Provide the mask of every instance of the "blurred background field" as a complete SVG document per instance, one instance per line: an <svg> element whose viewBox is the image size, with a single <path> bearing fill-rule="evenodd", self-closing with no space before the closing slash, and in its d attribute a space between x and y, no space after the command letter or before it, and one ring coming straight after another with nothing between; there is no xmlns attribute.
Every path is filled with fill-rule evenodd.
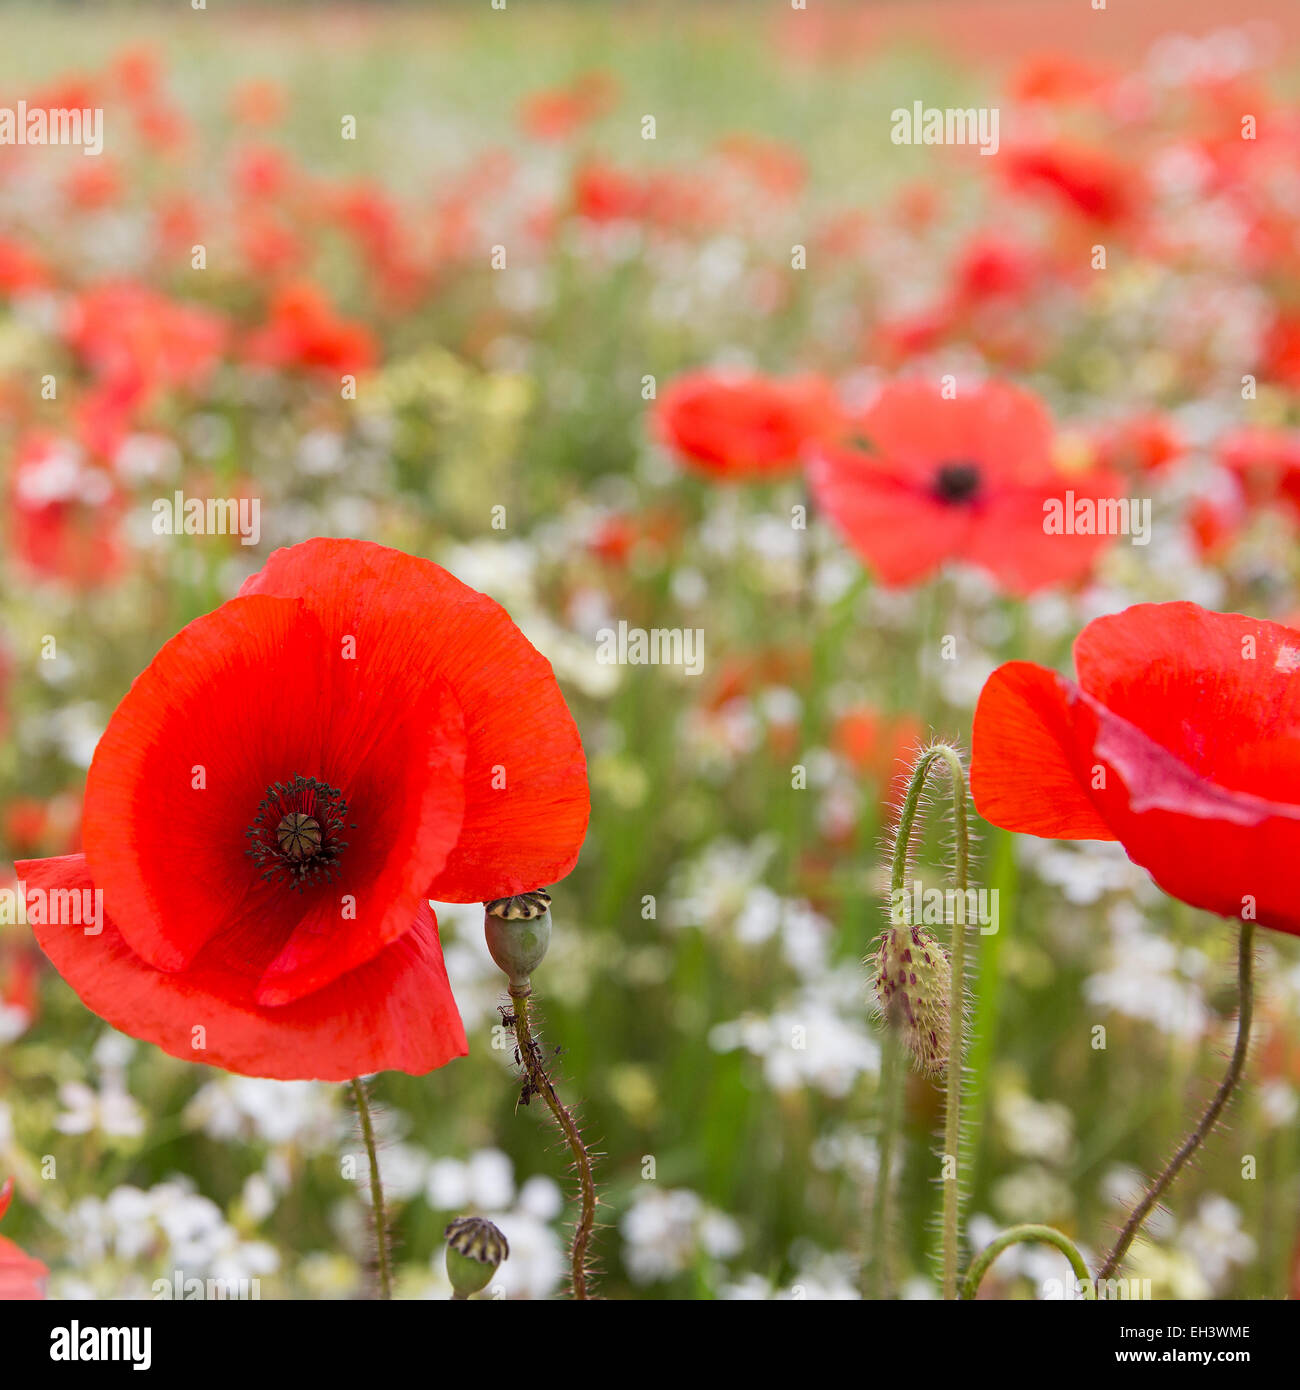
<svg viewBox="0 0 1300 1390"><path fill-rule="evenodd" d="M1295 446L1300 382L1300 14L1294 5L980 3L510 6L2 7L0 103L82 94L105 110L105 152L0 149L0 483L6 496L0 604L0 862L77 848L80 793L97 736L132 679L181 625L231 595L272 549L316 534L359 535L430 557L500 600L554 665L589 753L593 821L578 869L553 891L556 940L536 983L561 1086L602 1156L601 1294L608 1297L856 1297L876 1160L878 1024L863 960L885 919L883 839L902 761L932 732L964 742L983 678L1012 656L1068 668L1070 639L1090 617L1140 600L1178 598L1296 622L1300 607L1294 480L1261 490L1256 454ZM262 1297L355 1297L366 1291L366 1182L341 1177L339 1156L359 1151L342 1087L228 1077L118 1036L83 1008L16 924L0 925L0 1169L19 1184L4 1232L50 1267L53 1296L143 1297L171 1274L259 1278ZM1024 841L985 831L976 874L1000 893L1000 929L978 944L967 1203L972 1246L1014 1221L1051 1221L1096 1253L1210 1088L1232 1034L1231 927L1165 900L1115 846ZM657 434L644 388L703 365L825 375L852 402L892 372L987 371L1032 385L1056 412L1063 456L1117 462L1156 503L1152 545L1112 547L1088 583L1016 601L960 568L907 591L880 588L820 519L793 530L803 482L726 485L680 467ZM445 1298L441 1233L453 1215L492 1214L513 1246L498 1283L510 1297L561 1291L568 1180L537 1105L520 1109L478 908L438 908L439 924L472 1055L428 1077L379 1077L384 1179L396 1207L401 1294ZM1266 932L1251 1085L1132 1260L1156 1297L1285 1297L1300 1285L1300 949ZM893 1231L892 1290L931 1297L940 1091L910 1078ZM1001 154L891 144L892 109L1000 105ZM174 493L260 499L261 540L152 534L150 505ZM703 631L704 671L600 664L595 633L617 622ZM1066 1272L1057 1254L1029 1249L998 1261L988 1291L1034 1297ZM946 830L936 823L919 859L927 884L943 882ZM1093 155L1034 175L1028 147ZM1260 112L1261 144L1241 151L1241 111ZM1099 238L1112 254L1104 277L1087 268Z"/></svg>

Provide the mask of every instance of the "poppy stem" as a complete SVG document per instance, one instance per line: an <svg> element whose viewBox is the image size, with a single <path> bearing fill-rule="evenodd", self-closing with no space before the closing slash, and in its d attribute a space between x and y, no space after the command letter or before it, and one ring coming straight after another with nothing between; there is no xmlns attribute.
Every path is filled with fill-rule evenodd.
<svg viewBox="0 0 1300 1390"><path fill-rule="evenodd" d="M581 1201L580 1216L574 1230L570 1253L572 1295L575 1300L589 1300L587 1254L595 1223L596 1199L592 1162L575 1119L569 1109L561 1102L545 1066L540 1048L533 1035L530 1018L531 984L511 982L509 992L513 1006L515 1036L519 1044L519 1057L529 1086L544 1099L572 1153Z"/></svg>
<svg viewBox="0 0 1300 1390"><path fill-rule="evenodd" d="M878 1300L886 1298L889 1286L890 1242L889 1206L893 1152L899 1128L903 1082L899 1042L887 1029L881 1041L881 1065L877 1095L879 1114L878 1158L871 1212L871 1245L862 1290L864 1298Z"/></svg>
<svg viewBox="0 0 1300 1390"><path fill-rule="evenodd" d="M990 1242L972 1262L962 1285L961 1296L963 1300L974 1299L984 1275L997 1257L1009 1246L1020 1242L1050 1244L1065 1254L1083 1291L1084 1301L1096 1301L1096 1290L1084 1260L1074 1243L1060 1231L1044 1225L1023 1224L1007 1230Z"/></svg>
<svg viewBox="0 0 1300 1390"><path fill-rule="evenodd" d="M392 1298L392 1282L385 1206L373 1126L364 1084L360 1078L353 1078L350 1082L370 1167L370 1183L377 1255L377 1266L380 1297L387 1300Z"/></svg>
<svg viewBox="0 0 1300 1390"><path fill-rule="evenodd" d="M891 879L891 911L906 903L906 879L913 827L924 785L932 768L941 760L946 766L951 780L955 843L954 886L957 891L951 925L949 1026L943 1166L942 1263L942 1289L944 1299L957 1299L958 1232L960 1199L961 1091L963 1076L965 996L965 912L969 870L969 839L966 777L959 752L949 744L938 743L925 750L912 771L896 834Z"/></svg>
<svg viewBox="0 0 1300 1390"><path fill-rule="evenodd" d="M1182 1169L1210 1134L1241 1078L1248 1052L1253 1012L1253 948L1254 922L1244 921L1238 943L1238 1025L1236 1041L1227 1071L1201 1118L1148 1189L1130 1216L1098 1274L1099 1282L1113 1278L1150 1213L1173 1183Z"/></svg>

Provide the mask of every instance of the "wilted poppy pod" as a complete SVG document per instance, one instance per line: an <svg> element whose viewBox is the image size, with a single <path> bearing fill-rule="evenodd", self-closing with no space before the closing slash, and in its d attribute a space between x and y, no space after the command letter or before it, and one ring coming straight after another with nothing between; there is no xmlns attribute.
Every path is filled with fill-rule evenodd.
<svg viewBox="0 0 1300 1390"><path fill-rule="evenodd" d="M422 1073L466 1051L464 1031L448 984L429 900L487 901L555 881L572 868L584 836L589 806L582 744L549 667L499 606L430 562L364 542L316 540L276 553L235 599L189 625L163 648L117 708L97 749L86 784L83 854L17 865L29 889L102 889L106 919L97 935L57 921L35 926L40 945L86 1004L115 1026L189 1059L267 1077L340 1079L390 1068Z"/></svg>
<svg viewBox="0 0 1300 1390"><path fill-rule="evenodd" d="M1166 892L1198 908L1300 934L1295 874L1300 858L1300 632L1276 623L1178 602L1135 606L1087 625L1074 644L1077 683L1030 662L1010 662L992 673L981 694L974 721L971 784L977 808L986 819L1009 830L1062 839L1117 840Z"/></svg>

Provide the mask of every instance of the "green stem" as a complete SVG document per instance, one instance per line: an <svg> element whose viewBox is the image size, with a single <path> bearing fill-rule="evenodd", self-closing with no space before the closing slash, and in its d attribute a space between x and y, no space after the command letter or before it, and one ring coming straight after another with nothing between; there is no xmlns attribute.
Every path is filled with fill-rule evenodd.
<svg viewBox="0 0 1300 1390"><path fill-rule="evenodd" d="M1050 1244L1065 1254L1083 1291L1084 1300L1095 1301L1096 1291L1085 1262L1075 1245L1060 1231L1044 1225L1024 1224L1005 1231L980 1252L971 1265L962 1286L961 1297L965 1300L973 1299L986 1272L997 1257L1012 1244L1023 1242Z"/></svg>
<svg viewBox="0 0 1300 1390"><path fill-rule="evenodd" d="M878 1088L879 1129L877 1170L872 1201L871 1224L871 1242L866 1276L863 1281L863 1297L874 1300L884 1299L887 1291L889 1230L888 1209L894 1143L901 1116L902 1071L899 1065L900 1045L890 1030L886 1029L882 1038L881 1065Z"/></svg>
<svg viewBox="0 0 1300 1390"><path fill-rule="evenodd" d="M1135 1208L1099 1272L1099 1281L1109 1280L1114 1276L1145 1221L1186 1164L1212 1131L1241 1077L1248 1052L1253 1012L1253 922L1243 922L1238 944L1238 992L1239 998L1237 1038L1227 1071L1199 1122L1187 1136Z"/></svg>
<svg viewBox="0 0 1300 1390"><path fill-rule="evenodd" d="M377 1263L380 1297L384 1299L392 1299L392 1283L385 1206L373 1127L364 1085L358 1077L350 1082L369 1163L372 1204L377 1253Z"/></svg>
<svg viewBox="0 0 1300 1390"><path fill-rule="evenodd" d="M570 1251L572 1293L575 1300L588 1300L587 1253L595 1222L596 1197L591 1159L572 1113L561 1102L545 1067L540 1050L532 1034L530 1022L531 985L512 986L509 991L514 1009L514 1027L522 1066L533 1089L543 1097L571 1151L577 1176L581 1201L580 1217L575 1229Z"/></svg>

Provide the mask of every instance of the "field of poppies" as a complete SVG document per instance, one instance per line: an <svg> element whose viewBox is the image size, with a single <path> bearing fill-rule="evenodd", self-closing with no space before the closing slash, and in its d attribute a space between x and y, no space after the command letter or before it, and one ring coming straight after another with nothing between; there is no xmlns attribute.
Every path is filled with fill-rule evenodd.
<svg viewBox="0 0 1300 1390"><path fill-rule="evenodd" d="M11 9L0 65L0 1185L0 1298L543 1299L1287 1298L1300 1295L1300 19L1287 5L1147 4L1140 16L1053 0L861 5L504 5Z"/></svg>

